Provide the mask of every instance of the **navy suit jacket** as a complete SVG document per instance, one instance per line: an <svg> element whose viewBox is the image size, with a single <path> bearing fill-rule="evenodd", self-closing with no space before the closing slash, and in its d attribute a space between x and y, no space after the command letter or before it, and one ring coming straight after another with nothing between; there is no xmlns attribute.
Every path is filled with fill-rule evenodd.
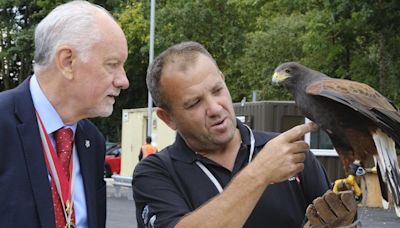
<svg viewBox="0 0 400 228"><path fill-rule="evenodd" d="M33 103L30 92L28 79L16 88L0 93L0 227L11 228L54 228L55 224L50 185L43 153L43 149ZM105 151L104 138L95 126L89 120L82 120L78 122L75 138L75 142L78 154L86 199L88 224L90 228L105 227L106 211L106 186L103 178L104 172L104 161ZM90 145L87 149L85 144L86 140L90 140Z"/></svg>

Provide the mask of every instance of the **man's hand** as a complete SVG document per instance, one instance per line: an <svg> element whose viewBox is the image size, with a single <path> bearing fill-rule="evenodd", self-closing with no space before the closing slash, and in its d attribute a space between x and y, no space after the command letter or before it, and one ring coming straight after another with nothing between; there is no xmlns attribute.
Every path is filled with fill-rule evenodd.
<svg viewBox="0 0 400 228"><path fill-rule="evenodd" d="M321 197L316 198L313 202L313 204L309 205L306 211L306 215L309 221L313 228L337 227L349 225L353 223L357 210L357 205L353 195L352 191L344 191L336 193L329 190Z"/></svg>
<svg viewBox="0 0 400 228"><path fill-rule="evenodd" d="M268 142L255 158L252 164L258 166L257 170L258 170L264 174L260 174L265 177L267 184L276 183L286 180L290 177L296 175L304 169L304 163L305 155L309 150L309 145L302 140L305 134L315 130L319 127L316 124L311 122L306 124L298 125L287 131L282 133Z"/></svg>

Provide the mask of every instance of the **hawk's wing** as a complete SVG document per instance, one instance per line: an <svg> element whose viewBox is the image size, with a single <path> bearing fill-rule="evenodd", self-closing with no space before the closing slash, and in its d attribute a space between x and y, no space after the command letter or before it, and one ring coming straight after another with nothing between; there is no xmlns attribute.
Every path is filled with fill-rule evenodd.
<svg viewBox="0 0 400 228"><path fill-rule="evenodd" d="M353 81L341 79L327 79L325 80L320 80L310 84L306 88L306 93L310 95L321 96L334 100L356 111L365 116L375 123L380 128L381 128L394 139L400 147L400 114L396 107L385 97L374 89L365 84Z"/></svg>
<svg viewBox="0 0 400 228"><path fill-rule="evenodd" d="M306 93L310 95L321 96L338 102L352 109L368 118L378 127L371 132L376 148L378 155L375 160L379 165L380 174L383 180L389 187L393 194L396 207L396 213L400 218L400 176L395 147L395 142L400 148L400 114L396 107L386 98L368 85L352 81L339 79L328 79L316 81L306 87ZM381 186L384 207L388 201L387 191L385 194L385 187ZM357 140L356 137L350 140ZM381 128L385 133L380 130ZM345 116L347 113L343 113Z"/></svg>

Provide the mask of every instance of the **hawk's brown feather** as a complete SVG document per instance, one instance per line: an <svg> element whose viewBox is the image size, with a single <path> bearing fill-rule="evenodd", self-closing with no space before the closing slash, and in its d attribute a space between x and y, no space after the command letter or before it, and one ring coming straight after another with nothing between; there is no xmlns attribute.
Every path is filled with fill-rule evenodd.
<svg viewBox="0 0 400 228"><path fill-rule="evenodd" d="M358 82L348 80L331 78L326 75L297 63L291 62L282 64L276 68L273 81L286 87L293 96L298 107L305 116L319 125L329 136L344 165L344 169L348 169L350 165L355 159L360 160L365 164L374 158L381 173L382 179L389 187L394 197L397 214L400 218L400 173L394 145L400 146L400 113L393 103L377 91L368 85ZM383 195L384 200L388 199L388 195Z"/></svg>

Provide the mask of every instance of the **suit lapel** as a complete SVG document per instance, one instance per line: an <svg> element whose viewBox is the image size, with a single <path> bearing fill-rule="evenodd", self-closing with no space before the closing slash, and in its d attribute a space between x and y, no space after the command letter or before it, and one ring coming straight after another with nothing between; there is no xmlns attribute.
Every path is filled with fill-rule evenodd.
<svg viewBox="0 0 400 228"><path fill-rule="evenodd" d="M76 146L79 158L80 167L85 191L88 221L89 227L95 227L96 221L96 186L96 182L95 184L96 176L96 169L95 158L96 154L93 150L94 147L89 143L93 142L92 138L85 134L83 121L80 121L77 128L75 140L76 140Z"/></svg>
<svg viewBox="0 0 400 228"><path fill-rule="evenodd" d="M54 227L55 223L51 194L50 185L48 174L43 154L43 149L38 127L34 108L29 89L29 79L23 82L16 91L17 95L15 97L15 114L20 121L17 127L23 150L25 156L25 160L35 203L36 204L41 227L46 228Z"/></svg>

